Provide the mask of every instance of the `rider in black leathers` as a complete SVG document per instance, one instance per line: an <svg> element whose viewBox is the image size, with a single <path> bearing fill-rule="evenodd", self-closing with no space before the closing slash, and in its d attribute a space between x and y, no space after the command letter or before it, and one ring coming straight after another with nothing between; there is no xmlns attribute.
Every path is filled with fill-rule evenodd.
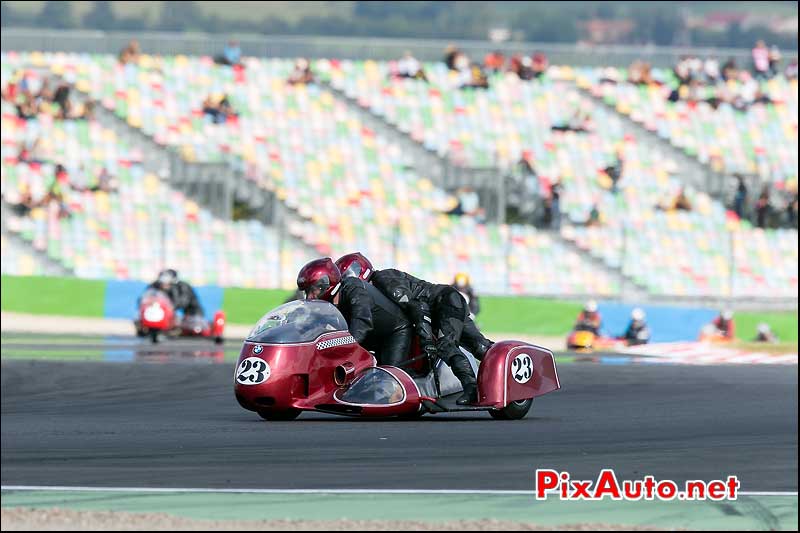
<svg viewBox="0 0 800 533"><path fill-rule="evenodd" d="M147 287L164 291L172 302L176 309L181 309L184 313L184 317L193 316L203 316L203 309L193 288L186 282L178 279L177 272L172 269L168 269L161 272L156 280Z"/></svg>
<svg viewBox="0 0 800 533"><path fill-rule="evenodd" d="M349 332L362 347L375 353L381 365L398 366L407 359L413 335L412 325L399 308L374 287L355 277L342 278L338 269L329 258L312 261L305 265L298 276L298 288L306 293L305 298L320 298L331 302L337 307L347 321Z"/></svg>

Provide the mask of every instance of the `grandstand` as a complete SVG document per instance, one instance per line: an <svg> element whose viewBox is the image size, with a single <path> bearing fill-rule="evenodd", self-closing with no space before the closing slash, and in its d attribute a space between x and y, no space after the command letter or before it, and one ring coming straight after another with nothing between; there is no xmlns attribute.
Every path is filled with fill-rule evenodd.
<svg viewBox="0 0 800 533"><path fill-rule="evenodd" d="M7 229L80 278L150 279L163 263L173 266L194 283L254 287L291 287L298 267L312 257L362 250L380 266L394 265L428 279L448 283L455 271L469 271L477 291L496 294L587 295L619 296L626 289L651 297L788 298L797 293L797 230L758 229L730 214L722 200L695 186L687 189L692 211L658 208L684 185L682 164L671 157L667 145L684 150L712 172L744 172L790 190L797 185L797 84L778 76L763 84L775 103L735 113L729 106L689 108L688 102L670 102L664 88L607 83L608 69L555 66L540 80L526 82L506 73L491 75L489 90L459 89L454 76L442 63L424 63L429 81L393 78L394 61L318 59L311 64L321 83L288 86L291 59L246 57L241 68L216 65L209 56L143 56L124 66L113 55L3 51L2 87L28 70L39 76L68 82L80 96L98 101L100 118L115 117L113 129L104 121L60 121L46 115L30 121L16 118L13 105L4 99L2 113L2 182L4 203L14 203L21 187L43 199L57 161L80 183L105 168L120 182L115 193L68 190L65 194L71 216L62 218L50 204L8 220ZM559 231L448 214L458 199L432 172L403 147L408 140L450 166L488 170L495 181L503 181L524 153L532 154L542 190L559 180L564 188ZM220 165L238 189L242 181L273 196L285 211L281 225L269 220L230 221L173 187L175 169L161 169L149 159L168 160L171 153L190 163ZM202 113L205 98L227 96L238 115L218 125ZM3 272L40 272L3 237ZM593 127L588 133L554 132L550 126L568 120L577 109L591 114ZM41 139L46 162L33 165L18 161L19 143ZM604 171L618 153L625 158L625 171L615 194ZM584 223L595 204L601 209L601 226L587 227ZM654 137L629 130L624 116L644 125ZM162 153L154 154L137 141L143 134ZM378 131L364 117L365 112L389 126ZM670 83L668 71L657 71L654 76ZM612 74L624 80L624 70Z"/></svg>

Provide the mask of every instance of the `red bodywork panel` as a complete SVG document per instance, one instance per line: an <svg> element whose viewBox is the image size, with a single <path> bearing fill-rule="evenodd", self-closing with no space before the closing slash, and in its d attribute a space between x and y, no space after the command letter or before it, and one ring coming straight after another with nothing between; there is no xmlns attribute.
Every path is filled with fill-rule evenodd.
<svg viewBox="0 0 800 533"><path fill-rule="evenodd" d="M141 326L148 329L167 333L179 329L182 336L193 336L223 338L226 319L223 310L218 310L215 314L213 320L210 324L204 318L199 326L201 328L199 332L195 331L190 323L186 321L179 323L173 303L165 293L161 292L147 293L142 297L139 308L139 319Z"/></svg>
<svg viewBox="0 0 800 533"><path fill-rule="evenodd" d="M479 405L488 407L503 408L511 402L540 396L560 388L553 355L550 350L519 341L502 341L494 344L484 357L479 368L478 379Z"/></svg>
<svg viewBox="0 0 800 533"><path fill-rule="evenodd" d="M245 341L234 374L234 388L236 397L241 406L251 411L284 411L290 409L313 410L356 416L380 417L410 415L420 410L422 397L413 379L404 371L396 367L384 366L378 368L391 374L403 387L403 399L391 404L351 404L341 399L352 380L376 365L374 357L354 341L347 331L325 333L312 342L292 344L268 344ZM502 408L511 402L540 396L560 388L552 352L543 348L517 341L505 341L494 344L479 367L478 383L481 407ZM254 364L258 371L242 372ZM336 376L337 367L341 367L338 385Z"/></svg>
<svg viewBox="0 0 800 533"><path fill-rule="evenodd" d="M171 330L174 326L175 314L173 305L170 299L163 293L155 293L143 295L139 309L139 315L142 326L152 330L163 331Z"/></svg>

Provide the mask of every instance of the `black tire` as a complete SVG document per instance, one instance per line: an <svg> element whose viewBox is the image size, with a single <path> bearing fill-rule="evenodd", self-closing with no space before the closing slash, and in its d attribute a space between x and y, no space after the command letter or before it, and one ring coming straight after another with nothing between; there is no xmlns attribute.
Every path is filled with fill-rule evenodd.
<svg viewBox="0 0 800 533"><path fill-rule="evenodd" d="M156 330L151 330L149 335L152 343L155 344L159 342L159 337L158 339L159 332Z"/></svg>
<svg viewBox="0 0 800 533"><path fill-rule="evenodd" d="M303 412L299 409L290 409L276 411L264 410L257 411L258 415L263 419L269 421L288 421L293 420L299 416Z"/></svg>
<svg viewBox="0 0 800 533"><path fill-rule="evenodd" d="M224 343L224 341L223 337L219 336L214 338L214 343L219 345Z"/></svg>
<svg viewBox="0 0 800 533"><path fill-rule="evenodd" d="M493 409L489 411L490 416L495 419L502 420L516 420L524 418L527 414L531 407L533 402L533 398L522 400L509 403L507 406L501 409Z"/></svg>

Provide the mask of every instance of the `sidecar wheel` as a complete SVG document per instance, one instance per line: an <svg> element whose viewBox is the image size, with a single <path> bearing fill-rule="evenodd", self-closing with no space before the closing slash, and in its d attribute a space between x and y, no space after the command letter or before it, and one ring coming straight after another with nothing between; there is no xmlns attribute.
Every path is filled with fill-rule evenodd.
<svg viewBox="0 0 800 533"><path fill-rule="evenodd" d="M259 416L265 420L270 421L288 421L293 420L299 416L303 412L299 409L284 409L286 410L275 411L263 410L257 411Z"/></svg>
<svg viewBox="0 0 800 533"><path fill-rule="evenodd" d="M516 401L512 402L502 409L493 409L489 411L490 416L495 419L502 420L516 420L524 418L527 414L531 407L533 402L532 398L529 399Z"/></svg>

